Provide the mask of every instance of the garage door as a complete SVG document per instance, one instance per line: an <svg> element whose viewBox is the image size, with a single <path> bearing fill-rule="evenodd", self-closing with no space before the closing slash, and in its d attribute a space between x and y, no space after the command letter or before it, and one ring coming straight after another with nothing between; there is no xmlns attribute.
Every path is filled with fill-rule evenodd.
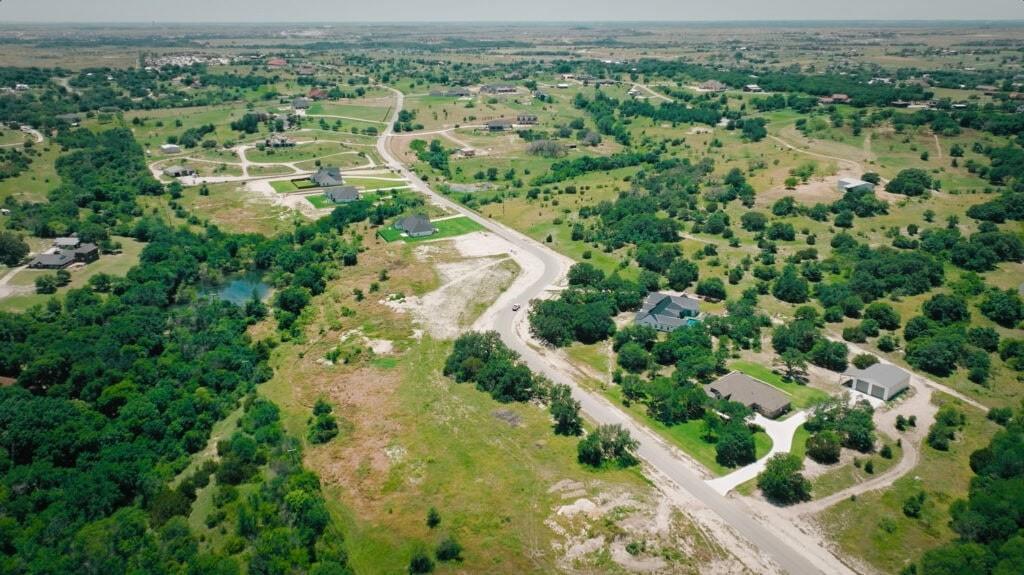
<svg viewBox="0 0 1024 575"><path fill-rule="evenodd" d="M871 395L877 398L881 399L885 399L885 388L878 386L872 386L871 391Z"/></svg>
<svg viewBox="0 0 1024 575"><path fill-rule="evenodd" d="M865 381L861 380L856 380L855 385L855 389L860 392L864 393L868 393L869 387L869 383Z"/></svg>

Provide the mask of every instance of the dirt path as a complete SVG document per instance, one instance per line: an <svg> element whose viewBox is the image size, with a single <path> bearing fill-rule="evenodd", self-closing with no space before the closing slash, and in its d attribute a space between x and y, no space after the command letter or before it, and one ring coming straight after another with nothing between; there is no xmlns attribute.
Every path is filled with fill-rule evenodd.
<svg viewBox="0 0 1024 575"><path fill-rule="evenodd" d="M33 286L15 286L9 285L10 280L20 272L28 268L25 265L9 269L7 273L0 277L0 299L11 296L18 295L29 294L34 292Z"/></svg>
<svg viewBox="0 0 1024 575"><path fill-rule="evenodd" d="M311 118L326 118L339 119L385 125L387 122L362 118L338 115L318 114L307 114L304 116Z"/></svg>
<svg viewBox="0 0 1024 575"><path fill-rule="evenodd" d="M938 134L933 134L934 141L936 149L937 155L937 159L943 159L943 151Z"/></svg>
<svg viewBox="0 0 1024 575"><path fill-rule="evenodd" d="M650 94L652 98L660 99L666 102L671 103L675 101L671 98L662 94L643 84L634 84L634 87L642 90Z"/></svg>
<svg viewBox="0 0 1024 575"><path fill-rule="evenodd" d="M769 135L768 137L787 148L796 152L815 157L837 161L842 164L846 164L848 167L852 167L853 171L863 173L864 171L863 167L860 163L853 160L810 151L794 145L774 135Z"/></svg>

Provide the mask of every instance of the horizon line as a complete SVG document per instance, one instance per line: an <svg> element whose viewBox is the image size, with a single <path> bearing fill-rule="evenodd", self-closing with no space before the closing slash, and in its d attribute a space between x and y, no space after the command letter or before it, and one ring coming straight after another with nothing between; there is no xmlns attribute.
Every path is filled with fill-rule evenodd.
<svg viewBox="0 0 1024 575"><path fill-rule="evenodd" d="M585 20L558 19L552 20L511 20L505 19L483 20L429 20L415 21L369 20L328 21L286 20L271 21L257 20L207 20L185 21L159 20L89 20L67 21L11 20L0 20L0 25L150 25L154 24L177 25L205 25L209 24L230 25L266 25L301 24L322 26L333 25L378 25L382 24L401 25L445 24L627 24L646 24L663 25L701 23L755 24L762 23L973 23L1024 24L1024 17L1013 19L984 18L980 19L960 18L931 18L927 19L844 18L816 19L776 18L752 19L712 19L666 20L623 19Z"/></svg>

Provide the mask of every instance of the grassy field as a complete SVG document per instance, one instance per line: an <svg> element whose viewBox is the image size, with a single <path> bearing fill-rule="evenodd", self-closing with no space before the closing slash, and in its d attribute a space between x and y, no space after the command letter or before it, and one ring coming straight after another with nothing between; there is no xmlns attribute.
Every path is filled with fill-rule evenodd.
<svg viewBox="0 0 1024 575"><path fill-rule="evenodd" d="M858 497L856 501L843 501L816 517L828 534L837 541L842 550L863 560L883 572L898 572L908 559L917 557L924 551L953 539L954 534L948 525L948 508L956 499L965 497L972 474L969 464L970 453L987 445L997 426L974 409L965 409L968 433L960 433L947 452L938 451L923 445L921 460L914 470L898 480L888 490L871 492ZM904 500L923 490L927 498L922 516L917 519L906 517L901 511ZM936 402L952 401L946 396L937 397ZM874 457L877 466L880 458Z"/></svg>
<svg viewBox="0 0 1024 575"><path fill-rule="evenodd" d="M342 434L330 443L305 449L306 463L320 474L331 513L342 521L351 563L358 573L389 574L404 572L414 549L434 546L446 533L456 536L465 548L463 564L438 567L439 572L554 572L560 555L551 545L557 534L544 524L563 499L551 486L563 480L578 481L590 498L610 489L643 494L649 490L638 469L591 471L576 462L576 438L554 436L548 412L532 404L500 404L470 385L456 384L439 373L452 344L425 336L416 340L409 317L389 309L378 297L354 298L351 291L379 281L378 270L387 269L390 275L380 291L421 295L439 285L431 266L415 258L410 245L370 242L368 250L360 254L360 263L329 284L327 292L311 304L306 338L281 343L270 358L276 375L259 389L282 408L283 422L289 431L302 438L313 400L326 396L341 419ZM393 342L394 352L386 355L363 353L349 364L325 365L319 361L350 330ZM438 508L442 524L432 531L424 524L428 508Z"/></svg>
<svg viewBox="0 0 1024 575"><path fill-rule="evenodd" d="M790 398L794 408L799 409L805 408L816 401L825 399L829 396L823 391L800 384L793 381L788 381L765 366L747 361L735 361L728 364L731 369L742 372L781 390Z"/></svg>
<svg viewBox="0 0 1024 575"><path fill-rule="evenodd" d="M457 217L433 222L432 222L438 231L429 236L411 238L403 235L396 229L390 226L382 228L377 232L383 239L389 242L393 242L400 239L409 243L441 239L483 230L483 226L468 217Z"/></svg>
<svg viewBox="0 0 1024 575"><path fill-rule="evenodd" d="M350 120L363 120L368 123L382 123L386 120L391 109L389 106L375 106L351 104L342 104L331 102L314 102L307 111L308 115L313 116L343 116Z"/></svg>
<svg viewBox="0 0 1024 575"><path fill-rule="evenodd" d="M71 270L71 281L69 285L58 289L56 294L37 294L17 295L0 299L0 311L20 312L38 304L43 304L52 297L60 297L70 289L84 287L89 278L99 273L104 273L115 276L124 276L130 268L138 263L139 256L145 244L126 237L115 237L114 240L122 244L122 253L101 255L100 259L81 268ZM45 270L25 269L14 276L10 281L10 285L23 286L34 286L36 278L46 275L53 275L55 271Z"/></svg>
<svg viewBox="0 0 1024 575"><path fill-rule="evenodd" d="M334 158L342 162L345 158L340 158L341 153L347 152L354 156L356 152L342 144L333 142L316 142L284 148L251 149L246 151L246 157L250 162L261 163L289 163L329 157Z"/></svg>
<svg viewBox="0 0 1024 575"><path fill-rule="evenodd" d="M48 144L44 145L38 145L34 148L41 153L34 157L29 169L15 177L0 180L0 204L8 197L21 201L40 202L47 202L47 193L60 184L60 178L56 172L54 162L59 155L59 146ZM0 225L4 225L1 218Z"/></svg>
<svg viewBox="0 0 1024 575"><path fill-rule="evenodd" d="M238 233L258 233L269 236L290 228L297 215L291 210L245 190L240 184L234 183L208 185L210 193L207 197L199 195L199 189L194 187L185 190L180 201L189 211L213 222L223 229Z"/></svg>

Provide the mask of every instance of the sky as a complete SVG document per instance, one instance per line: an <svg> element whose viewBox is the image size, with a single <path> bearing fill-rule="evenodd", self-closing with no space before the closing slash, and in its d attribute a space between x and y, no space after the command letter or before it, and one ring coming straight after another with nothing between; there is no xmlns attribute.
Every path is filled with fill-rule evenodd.
<svg viewBox="0 0 1024 575"><path fill-rule="evenodd" d="M289 0L0 0L0 22L321 22L592 21L825 20L1024 20L1024 0Z"/></svg>

